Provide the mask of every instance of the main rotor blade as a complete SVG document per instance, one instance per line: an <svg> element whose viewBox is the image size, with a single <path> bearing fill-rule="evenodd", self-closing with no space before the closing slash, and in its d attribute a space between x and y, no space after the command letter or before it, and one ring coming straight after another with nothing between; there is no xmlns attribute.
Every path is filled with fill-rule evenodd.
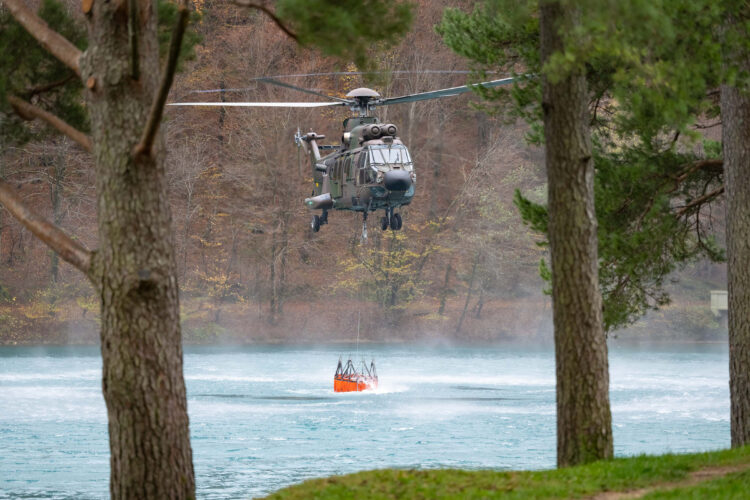
<svg viewBox="0 0 750 500"><path fill-rule="evenodd" d="M213 106L236 107L287 107L308 108L334 106L341 106L351 104L347 101L345 102L196 102L174 103L169 103L170 106Z"/></svg>
<svg viewBox="0 0 750 500"><path fill-rule="evenodd" d="M489 88L510 84L516 79L512 77L507 78L450 88L414 94L392 98L385 98L373 102L371 105L378 106L402 103L453 96L471 91L473 87L479 86Z"/></svg>
<svg viewBox="0 0 750 500"><path fill-rule="evenodd" d="M360 71L319 72L315 73L304 73L275 75L264 77L255 77L247 79L247 81L256 81L286 78L314 77L325 76L344 76L374 74L388 74L397 75L420 74L461 74L465 75L473 73L468 70L432 70L431 69L418 71L410 70L378 71L371 73ZM187 92L188 94L201 93L219 93L244 92L257 89L257 87L244 87L242 88L224 88L212 89L194 90ZM487 73L495 73L491 71Z"/></svg>
<svg viewBox="0 0 750 500"><path fill-rule="evenodd" d="M340 98L328 95L311 90L299 87L283 82L270 78L259 78L258 81L268 83L282 87L287 88L314 95L328 99L344 103L350 102L345 99Z"/></svg>

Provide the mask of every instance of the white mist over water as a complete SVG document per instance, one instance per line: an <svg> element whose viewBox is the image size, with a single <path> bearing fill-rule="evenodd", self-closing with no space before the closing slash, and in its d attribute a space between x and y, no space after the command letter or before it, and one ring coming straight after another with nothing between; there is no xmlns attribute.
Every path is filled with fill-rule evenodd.
<svg viewBox="0 0 750 500"><path fill-rule="evenodd" d="M503 345L480 347L367 346L367 360L374 356L381 381L377 392L334 394L331 387L338 356L352 351L352 346L301 347L297 346L188 347L184 359L198 495L202 498L250 498L308 478L385 467L432 468L436 467L537 469L555 467L555 398L553 349ZM107 498L109 465L106 412L101 394L101 361L98 348L0 348L0 498ZM729 447L728 359L726 345L683 345L640 348L610 345L611 396L616 455L698 451Z"/></svg>

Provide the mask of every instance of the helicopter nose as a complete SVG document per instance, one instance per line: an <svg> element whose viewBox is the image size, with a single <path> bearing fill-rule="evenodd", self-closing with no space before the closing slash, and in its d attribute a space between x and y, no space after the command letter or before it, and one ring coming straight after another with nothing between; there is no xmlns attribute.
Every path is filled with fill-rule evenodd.
<svg viewBox="0 0 750 500"><path fill-rule="evenodd" d="M390 170L384 174L384 184L385 188L391 191L404 191L408 190L412 183L409 172L402 170Z"/></svg>

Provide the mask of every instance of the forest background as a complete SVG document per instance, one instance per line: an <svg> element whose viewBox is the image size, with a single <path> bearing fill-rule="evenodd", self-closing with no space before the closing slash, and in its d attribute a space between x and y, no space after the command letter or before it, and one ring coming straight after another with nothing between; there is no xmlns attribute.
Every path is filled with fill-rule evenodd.
<svg viewBox="0 0 750 500"><path fill-rule="evenodd" d="M310 213L301 201L310 194L311 168L292 140L297 127L328 136L324 143L336 143L349 110L170 109L166 116L170 194L178 264L183 332L187 342L245 342L346 341L355 339L359 322L362 341L456 340L482 342L504 339L552 340L551 309L538 268L547 253L540 236L524 225L513 202L516 188L532 201L545 202L546 188L542 148L527 144L528 125L481 109L472 95L379 108L381 121L395 123L414 160L418 177L415 201L403 210L404 230L382 232L371 223L368 243L361 243L361 215L332 211L329 225L313 234L309 226ZM195 2L200 17L191 27L201 37L176 79L169 100L306 100L299 93L253 80L258 77L359 71L354 65L343 66L295 44L262 12L249 13L225 2ZM0 216L0 343L96 343L99 329L98 299L89 282L60 260L2 209ZM96 247L95 191L90 157L65 137L44 134L44 124L32 123L36 139L21 145L0 144L0 175L17 186L25 200L43 215L79 236L88 247ZM465 84L467 62L452 52L434 30L447 6L469 9L472 2L418 1L411 30L403 39L372 48L380 73L364 80L362 75L342 74L284 77L284 82L341 97L354 88L368 86L389 97ZM708 310L709 290L727 286L724 264L695 260L673 275L668 289L673 301L625 330L609 333L627 338L707 340L726 337L726 326ZM723 208L720 203L704 213L718 242L724 241ZM720 139L720 126L699 129L709 139ZM64 0L70 16L80 16L77 2ZM243 89L224 93L192 93L208 89Z"/></svg>

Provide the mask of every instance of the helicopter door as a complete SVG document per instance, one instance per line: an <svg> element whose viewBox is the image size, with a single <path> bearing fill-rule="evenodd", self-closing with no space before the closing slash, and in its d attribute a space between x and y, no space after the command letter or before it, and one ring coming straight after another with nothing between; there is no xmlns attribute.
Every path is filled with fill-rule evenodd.
<svg viewBox="0 0 750 500"><path fill-rule="evenodd" d="M353 182L355 177L355 162L353 156L347 156L345 166L346 176L346 180L347 184Z"/></svg>
<svg viewBox="0 0 750 500"><path fill-rule="evenodd" d="M368 174L369 170L369 166L367 161L368 157L367 152L363 149L356 157L355 161L353 161L353 167L355 172L356 178L356 185L359 186L367 184L370 180Z"/></svg>
<svg viewBox="0 0 750 500"><path fill-rule="evenodd" d="M334 198L339 198L342 196L341 181L342 177L343 157L340 157L336 159L333 169L330 181L331 191L331 196Z"/></svg>

